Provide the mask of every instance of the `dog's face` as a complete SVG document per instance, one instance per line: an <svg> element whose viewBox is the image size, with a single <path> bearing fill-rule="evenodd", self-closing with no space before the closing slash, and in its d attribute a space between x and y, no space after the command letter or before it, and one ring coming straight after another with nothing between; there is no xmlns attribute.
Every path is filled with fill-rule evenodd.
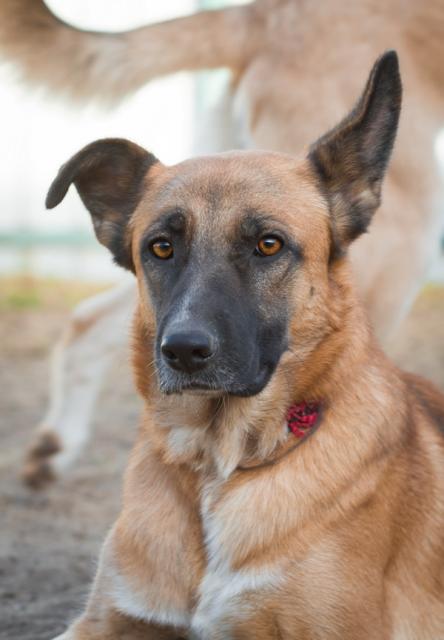
<svg viewBox="0 0 444 640"><path fill-rule="evenodd" d="M142 295L146 313L153 312L156 326L155 355L160 387L167 393L188 391L254 395L266 385L283 352L289 345L289 326L297 301L309 295L306 272L314 268L314 263L325 266L328 258L328 227L324 203L305 164L283 156L263 153L233 153L216 157L188 161L172 168L159 166L151 172L151 182L133 218L132 254L139 281L148 295Z"/></svg>
<svg viewBox="0 0 444 640"><path fill-rule="evenodd" d="M63 166L48 195L48 207L58 204L73 181L92 216L97 238L110 249L119 264L136 272L139 284L142 312L155 331L153 352L161 390L167 393L229 394L247 396L262 391L287 349L301 362L331 328L328 303L331 265L341 257L350 242L366 229L379 202L381 182L394 140L400 105L400 84L396 54L388 53L377 62L357 107L338 127L315 143L307 157L299 160L278 153L240 152L187 161L174 167L165 167L146 151L124 140L103 140L88 146Z"/></svg>

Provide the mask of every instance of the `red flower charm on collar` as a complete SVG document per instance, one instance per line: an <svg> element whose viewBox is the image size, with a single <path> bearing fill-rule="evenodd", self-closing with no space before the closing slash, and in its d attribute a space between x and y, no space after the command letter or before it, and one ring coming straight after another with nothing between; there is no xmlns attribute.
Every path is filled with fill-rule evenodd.
<svg viewBox="0 0 444 640"><path fill-rule="evenodd" d="M310 432L315 425L318 419L320 411L320 405L317 403L311 403L301 402L303 403L292 405L290 406L287 412L286 418L289 431L297 438L303 438Z"/></svg>

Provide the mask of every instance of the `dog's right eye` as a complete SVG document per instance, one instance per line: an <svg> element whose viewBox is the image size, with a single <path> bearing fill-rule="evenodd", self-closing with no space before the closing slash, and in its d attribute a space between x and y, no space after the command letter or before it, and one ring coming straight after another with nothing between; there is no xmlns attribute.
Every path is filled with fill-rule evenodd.
<svg viewBox="0 0 444 640"><path fill-rule="evenodd" d="M172 257L173 253L173 247L171 243L167 240L159 239L151 243L150 249L154 256L162 260L166 260Z"/></svg>

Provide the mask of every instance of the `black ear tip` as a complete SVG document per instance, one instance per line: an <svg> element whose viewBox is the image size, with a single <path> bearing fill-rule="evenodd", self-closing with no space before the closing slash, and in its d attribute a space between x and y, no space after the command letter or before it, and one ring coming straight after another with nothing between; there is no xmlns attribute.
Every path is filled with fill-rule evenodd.
<svg viewBox="0 0 444 640"><path fill-rule="evenodd" d="M46 209L52 209L56 207L63 199L66 194L67 190L67 186L59 184L60 183L57 177L50 187L45 200L45 205Z"/></svg>
<svg viewBox="0 0 444 640"><path fill-rule="evenodd" d="M399 58L396 50L388 50L378 59L375 66L377 71L378 75L392 78L400 81Z"/></svg>
<svg viewBox="0 0 444 640"><path fill-rule="evenodd" d="M396 50L388 50L377 60L372 71L370 83L380 96L390 96L394 104L400 108L402 96L402 83L399 66L399 59Z"/></svg>
<svg viewBox="0 0 444 640"><path fill-rule="evenodd" d="M392 49L393 50L388 50L382 54L381 59L380 57L381 62L383 61L387 64L395 66L399 66L399 60L398 55L396 50Z"/></svg>
<svg viewBox="0 0 444 640"><path fill-rule="evenodd" d="M53 195L50 190L46 196L45 203L45 208L49 210L54 208L57 204L55 201L54 197L53 199Z"/></svg>

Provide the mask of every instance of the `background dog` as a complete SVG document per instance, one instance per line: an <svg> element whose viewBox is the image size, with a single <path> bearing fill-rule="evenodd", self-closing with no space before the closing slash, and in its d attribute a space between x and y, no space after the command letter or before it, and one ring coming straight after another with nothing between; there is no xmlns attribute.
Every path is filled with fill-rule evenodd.
<svg viewBox="0 0 444 640"><path fill-rule="evenodd" d="M134 368L145 407L143 422L127 471L122 511L104 546L94 587L84 615L61 637L65 640L134 639L191 637L209 640L258 640L306 638L353 640L435 640L444 636L444 398L425 381L399 372L378 349L352 283L347 255L349 245L366 230L381 199L382 180L395 137L401 102L401 85L396 54L390 51L375 64L364 92L353 111L335 128L319 139L302 159L271 152L236 152L191 160L166 168L149 152L124 140L103 140L90 144L63 165L48 194L47 206L57 206L73 183L91 215L97 239L110 250L118 264L136 273L139 295L134 325ZM287 408L306 402L314 423L296 444Z"/></svg>
<svg viewBox="0 0 444 640"><path fill-rule="evenodd" d="M364 2L351 6L343 1L312 3L295 0L259 0L251 5L198 14L121 34L106 35L76 30L56 19L40 0L3 0L0 6L0 45L4 53L19 64L25 79L81 101L91 97L110 102L117 101L153 77L183 69L195 69L226 66L233 70L232 117L238 146L295 152L332 125L358 97L360 72L383 50L395 46L400 53L407 96L397 149L385 185L384 204L369 233L359 239L351 248L351 258L360 290L379 338L386 344L411 304L439 242L438 206L442 188L433 152L434 139L443 122L443 87L444 7L441 0L418 3L414 1ZM125 310L134 302L134 288L129 285L92 300L77 310L55 357L51 404L25 470L29 481L37 485L72 463L88 436L90 416L103 373L124 339Z"/></svg>

